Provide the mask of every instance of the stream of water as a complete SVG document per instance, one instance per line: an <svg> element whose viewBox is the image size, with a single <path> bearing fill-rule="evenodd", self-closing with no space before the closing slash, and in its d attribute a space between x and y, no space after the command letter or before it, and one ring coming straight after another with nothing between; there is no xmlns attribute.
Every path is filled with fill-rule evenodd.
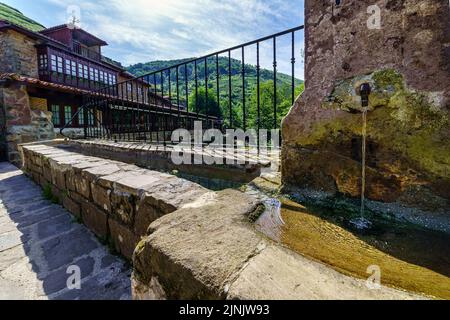
<svg viewBox="0 0 450 320"><path fill-rule="evenodd" d="M364 109L362 113L362 165L361 186L361 219L364 219L365 215L365 201L366 179L366 149L367 127L367 108L364 108Z"/></svg>
<svg viewBox="0 0 450 320"><path fill-rule="evenodd" d="M361 137L362 135L361 154L361 165L362 169L361 174L361 182L360 217L351 220L351 224L355 226L358 229L364 230L365 229L369 229L372 225L371 221L366 218L365 209L366 180L366 163L367 151L366 153L367 145L367 117L368 109L364 106L362 114L362 132Z"/></svg>
<svg viewBox="0 0 450 320"><path fill-rule="evenodd" d="M256 229L275 241L303 255L322 262L342 273L363 279L368 278L367 269L373 265L379 266L382 272L381 284L450 300L450 235L390 220L371 218L370 228L356 228L351 219L351 215L344 211L337 211L308 205L304 206L291 200L282 198L265 201L267 210L255 223Z"/></svg>

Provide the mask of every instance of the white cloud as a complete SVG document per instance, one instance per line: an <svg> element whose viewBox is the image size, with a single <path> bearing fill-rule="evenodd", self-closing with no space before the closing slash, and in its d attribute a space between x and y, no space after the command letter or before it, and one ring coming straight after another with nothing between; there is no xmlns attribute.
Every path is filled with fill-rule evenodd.
<svg viewBox="0 0 450 320"><path fill-rule="evenodd" d="M171 59L197 56L245 42L301 24L303 19L302 7L303 0L172 0L78 0L77 5L81 8L82 27L104 39L110 44L110 48L106 48L105 53L127 65L133 63L161 59ZM65 8L75 2L71 0L46 0L61 7L65 14Z"/></svg>

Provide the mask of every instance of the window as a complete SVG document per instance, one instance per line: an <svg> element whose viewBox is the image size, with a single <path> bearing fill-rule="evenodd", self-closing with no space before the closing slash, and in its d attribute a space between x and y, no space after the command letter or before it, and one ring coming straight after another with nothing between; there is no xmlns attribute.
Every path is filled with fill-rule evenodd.
<svg viewBox="0 0 450 320"><path fill-rule="evenodd" d="M61 57L57 56L57 72L62 74L63 72L63 67L64 59Z"/></svg>
<svg viewBox="0 0 450 320"><path fill-rule="evenodd" d="M57 60L55 55L51 55L51 70L55 72L57 72Z"/></svg>
<svg viewBox="0 0 450 320"><path fill-rule="evenodd" d="M132 92L132 85L129 81L127 84L127 90L128 92Z"/></svg>
<svg viewBox="0 0 450 320"><path fill-rule="evenodd" d="M39 69L44 70L46 70L48 67L48 58L47 54L40 54L38 58L39 68Z"/></svg>
<svg viewBox="0 0 450 320"><path fill-rule="evenodd" d="M83 74L84 79L88 80L89 79L88 72L88 66L85 65L83 66L84 70L84 76Z"/></svg>
<svg viewBox="0 0 450 320"><path fill-rule="evenodd" d="M74 61L72 61L71 64L71 75L74 77L78 76L77 75L77 63Z"/></svg>
<svg viewBox="0 0 450 320"><path fill-rule="evenodd" d="M67 75L71 75L71 65L72 61L67 59L65 62L65 71Z"/></svg>
<svg viewBox="0 0 450 320"><path fill-rule="evenodd" d="M89 70L89 79L92 81L94 81L94 68L90 67Z"/></svg>
<svg viewBox="0 0 450 320"><path fill-rule="evenodd" d="M98 69L94 69L94 80L95 82L99 82L99 71Z"/></svg>
<svg viewBox="0 0 450 320"><path fill-rule="evenodd" d="M72 107L70 106L65 106L64 109L64 116L65 124L69 124L73 116L72 113Z"/></svg>
<svg viewBox="0 0 450 320"><path fill-rule="evenodd" d="M92 112L88 112L88 124L89 126L93 126L94 124L94 116Z"/></svg>
<svg viewBox="0 0 450 320"><path fill-rule="evenodd" d="M99 78L101 79L99 79L101 83L105 83L104 78L104 73L105 72L101 71L100 72Z"/></svg>
<svg viewBox="0 0 450 320"><path fill-rule="evenodd" d="M61 122L60 121L60 106L58 105L53 105L51 106L52 118L52 122L54 126L59 126Z"/></svg>
<svg viewBox="0 0 450 320"><path fill-rule="evenodd" d="M58 73L63 73L63 62L64 62L63 58L55 55L51 55L51 70Z"/></svg>
<svg viewBox="0 0 450 320"><path fill-rule="evenodd" d="M78 117L78 122L79 126L84 126L84 114L83 110L79 112Z"/></svg>

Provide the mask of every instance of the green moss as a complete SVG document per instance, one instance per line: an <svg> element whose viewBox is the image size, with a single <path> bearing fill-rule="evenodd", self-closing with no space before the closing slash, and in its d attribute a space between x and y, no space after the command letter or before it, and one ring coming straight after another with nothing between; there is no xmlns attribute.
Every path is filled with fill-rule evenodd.
<svg viewBox="0 0 450 320"><path fill-rule="evenodd" d="M72 218L72 222L78 224L82 225L83 223L82 217L78 217L74 216Z"/></svg>
<svg viewBox="0 0 450 320"><path fill-rule="evenodd" d="M47 200L51 201L53 197L52 189L50 184L46 184L43 189L43 197Z"/></svg>
<svg viewBox="0 0 450 320"><path fill-rule="evenodd" d="M390 91L403 91L405 87L404 82L403 76L395 70L391 69L386 69L384 70L376 71L372 76L375 83L376 88L378 89Z"/></svg>
<svg viewBox="0 0 450 320"><path fill-rule="evenodd" d="M424 93L408 90L401 74L391 68L373 73L369 78L376 84L369 101L372 109L368 115L368 136L370 140L386 150L392 150L392 154L407 160L420 171L444 178L450 178L450 146L448 142L449 126L448 114L432 104ZM311 131L298 136L297 143L304 147L320 148L339 143L361 134L362 123L360 114L342 113L334 119L314 123ZM340 83L333 93L334 103L324 103L323 107L329 109L339 109L343 110L354 102L354 98L349 94L353 89L353 85L362 79L357 78Z"/></svg>
<svg viewBox="0 0 450 320"><path fill-rule="evenodd" d="M61 204L60 198L56 195L53 194L52 187L50 184L46 184L43 190L43 196L46 200L50 201L54 204Z"/></svg>

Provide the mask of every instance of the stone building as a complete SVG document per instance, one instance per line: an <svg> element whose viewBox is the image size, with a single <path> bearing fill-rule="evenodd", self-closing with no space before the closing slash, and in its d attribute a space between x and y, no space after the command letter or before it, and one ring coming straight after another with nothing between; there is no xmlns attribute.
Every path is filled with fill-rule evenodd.
<svg viewBox="0 0 450 320"><path fill-rule="evenodd" d="M361 142L362 131L361 100L358 89L362 83L369 83L372 88L367 124L367 194L370 199L391 203L396 202L434 212L448 212L450 196L450 128L449 123L450 101L450 13L449 2L445 0L342 0L312 1L305 1L306 54L305 91L283 122L282 176L284 184L290 188L305 188L323 191L327 194L359 197L361 193Z"/></svg>
<svg viewBox="0 0 450 320"><path fill-rule="evenodd" d="M113 86L122 81L132 79L133 75L127 73L121 64L103 56L101 50L107 43L82 29L64 25L54 27L35 32L5 21L0 21L0 126L1 130L0 145L0 158L17 164L19 160L17 144L56 138L60 127L69 126L68 132L74 136L82 134L85 123L90 126L94 125L96 115L77 115L78 109L82 103L82 96L106 86Z"/></svg>

